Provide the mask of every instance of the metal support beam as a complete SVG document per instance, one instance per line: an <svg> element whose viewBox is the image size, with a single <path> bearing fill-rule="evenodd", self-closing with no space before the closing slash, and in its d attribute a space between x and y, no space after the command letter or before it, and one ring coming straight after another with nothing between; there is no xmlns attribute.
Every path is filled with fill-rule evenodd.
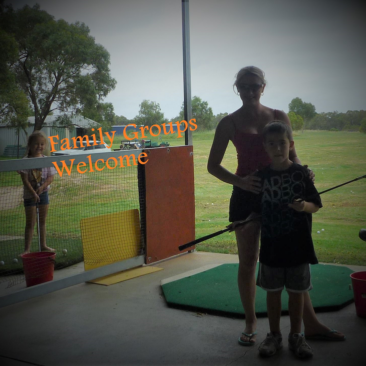
<svg viewBox="0 0 366 366"><path fill-rule="evenodd" d="M184 118L188 123L192 116L191 93L191 76L190 53L190 43L189 20L189 0L182 0L182 24L183 46L183 64L184 86ZM185 145L192 145L192 133L188 127L185 133Z"/></svg>
<svg viewBox="0 0 366 366"><path fill-rule="evenodd" d="M52 292L93 280L122 271L140 266L145 263L145 259L143 255L141 256L135 257L91 270L80 273L72 276L57 280L51 281L24 289L14 293L0 297L0 308L39 296L45 295Z"/></svg>

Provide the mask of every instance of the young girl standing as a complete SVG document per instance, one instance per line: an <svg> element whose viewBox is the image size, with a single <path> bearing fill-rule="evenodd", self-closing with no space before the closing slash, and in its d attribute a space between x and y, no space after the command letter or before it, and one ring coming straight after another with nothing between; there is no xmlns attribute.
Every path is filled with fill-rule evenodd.
<svg viewBox="0 0 366 366"><path fill-rule="evenodd" d="M44 251L55 252L55 249L51 248L46 245L46 220L49 202L48 193L56 171L54 167L48 167L44 168L23 170L17 171L20 175L24 186L23 195L26 218L25 237L25 248L23 254L30 253L30 248L37 216L36 206L38 205L39 211L39 229L41 250ZM28 138L26 158L38 158L45 157L43 154L47 144L47 138L43 132L39 131L34 131Z"/></svg>

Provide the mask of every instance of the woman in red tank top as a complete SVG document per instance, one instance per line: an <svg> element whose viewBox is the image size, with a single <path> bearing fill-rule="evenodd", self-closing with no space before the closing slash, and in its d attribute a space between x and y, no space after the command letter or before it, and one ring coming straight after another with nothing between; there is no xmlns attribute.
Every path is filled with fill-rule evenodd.
<svg viewBox="0 0 366 366"><path fill-rule="evenodd" d="M282 111L272 109L261 104L260 99L265 89L266 83L263 71L256 67L250 66L240 70L236 76L235 86L242 101L242 107L233 113L223 118L217 127L208 162L208 172L224 182L233 185L233 192L230 203L230 221L232 222L246 219L250 213L246 208L245 195L242 190L260 194L261 188L260 178L253 175L255 171L269 165L270 161L262 146L261 133L265 125L274 120L279 120L290 125L287 114ZM246 327L239 339L239 344L247 346L254 345L256 337L255 292L256 294L255 274L259 251L260 224L257 220L235 229L236 238L238 247L239 263L238 283L241 300L245 311ZM321 338L333 340L345 340L344 335L327 327L318 321L310 299L309 292L304 295L304 307L303 318L305 329L305 336L313 336L317 335ZM236 146L238 159L238 166L235 174L224 168L221 163L230 140ZM290 153L290 158L293 162L301 164L294 147Z"/></svg>

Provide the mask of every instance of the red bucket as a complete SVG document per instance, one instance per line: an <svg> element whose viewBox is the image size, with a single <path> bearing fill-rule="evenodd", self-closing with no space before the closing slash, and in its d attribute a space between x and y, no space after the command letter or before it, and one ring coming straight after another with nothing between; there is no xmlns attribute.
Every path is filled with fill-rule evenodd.
<svg viewBox="0 0 366 366"><path fill-rule="evenodd" d="M34 252L30 253L21 255L26 282L27 287L36 285L53 280L55 257L56 253L48 252Z"/></svg>
<svg viewBox="0 0 366 366"><path fill-rule="evenodd" d="M356 312L359 317L363 317L366 318L366 271L362 271L364 272L356 272L351 274L350 276L352 280L352 284L353 288L355 305L356 308Z"/></svg>

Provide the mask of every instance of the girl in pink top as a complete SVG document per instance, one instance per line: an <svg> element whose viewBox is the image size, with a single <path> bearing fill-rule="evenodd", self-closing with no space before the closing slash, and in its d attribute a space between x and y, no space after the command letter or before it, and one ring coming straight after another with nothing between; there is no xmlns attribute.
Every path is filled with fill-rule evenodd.
<svg viewBox="0 0 366 366"><path fill-rule="evenodd" d="M260 99L265 89L266 83L263 71L256 67L250 66L241 69L236 76L235 86L242 101L242 107L233 113L223 118L217 127L208 162L208 172L224 182L233 185L233 192L230 204L230 221L232 222L246 219L250 213L246 208L245 196L242 190L260 194L261 188L261 182L259 177L254 176L255 171L269 165L270 161L264 150L261 138L261 133L265 125L274 120L278 120L290 125L290 121L286 113L265 106L260 103ZM255 274L259 251L260 222L255 221L239 227L235 231L238 248L239 262L238 283L241 300L245 311L246 327L239 339L239 344L246 346L255 345L257 321L255 311L255 295L256 291ZM305 329L305 336L315 339L344 340L344 335L323 325L316 317L308 291L303 296L304 305L303 318ZM224 168L221 163L230 140L235 145L238 156L238 167L235 174ZM301 164L294 147L290 153L290 160L296 163ZM314 177L312 171L310 176Z"/></svg>
<svg viewBox="0 0 366 366"><path fill-rule="evenodd" d="M55 249L51 248L46 245L46 219L49 205L48 192L56 171L52 166L40 169L29 169L17 171L20 175L24 186L23 195L26 218L25 237L25 248L23 254L29 253L35 225L37 219L36 208L37 204L39 208L39 225L41 250L46 251L55 252ZM43 153L47 144L47 138L43 132L39 131L35 131L28 137L27 152L25 158L40 158L44 157Z"/></svg>

